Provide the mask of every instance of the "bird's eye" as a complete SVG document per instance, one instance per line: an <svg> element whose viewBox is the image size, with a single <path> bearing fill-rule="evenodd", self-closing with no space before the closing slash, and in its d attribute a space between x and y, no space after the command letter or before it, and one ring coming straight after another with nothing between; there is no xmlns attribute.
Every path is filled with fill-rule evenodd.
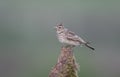
<svg viewBox="0 0 120 77"><path fill-rule="evenodd" d="M60 29L62 27L59 26L58 28Z"/></svg>

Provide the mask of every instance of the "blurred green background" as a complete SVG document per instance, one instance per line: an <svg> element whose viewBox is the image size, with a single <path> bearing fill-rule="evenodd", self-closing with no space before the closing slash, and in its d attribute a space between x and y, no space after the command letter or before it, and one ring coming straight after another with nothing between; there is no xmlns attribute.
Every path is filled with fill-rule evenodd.
<svg viewBox="0 0 120 77"><path fill-rule="evenodd" d="M91 41L91 45L95 47L96 51L96 53L92 55L88 55L93 51L85 47L78 47L74 48L74 52L77 61L80 65L79 77L120 77L120 1L118 0L0 0L0 77L48 77L48 75L52 67L56 64L58 56L60 52L61 45L58 41L56 36L56 32L53 27L58 23L63 23L65 27L66 27L73 31L80 36L86 40Z"/></svg>

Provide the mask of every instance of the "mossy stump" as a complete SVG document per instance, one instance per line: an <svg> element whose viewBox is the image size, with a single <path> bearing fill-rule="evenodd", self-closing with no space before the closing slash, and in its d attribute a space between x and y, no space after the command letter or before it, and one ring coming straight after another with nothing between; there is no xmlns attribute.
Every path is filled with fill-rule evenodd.
<svg viewBox="0 0 120 77"><path fill-rule="evenodd" d="M54 66L49 75L49 77L78 77L77 73L78 69L78 67L74 56L72 48L74 47L69 46L65 46L61 48L61 52L59 57L58 60L57 64Z"/></svg>

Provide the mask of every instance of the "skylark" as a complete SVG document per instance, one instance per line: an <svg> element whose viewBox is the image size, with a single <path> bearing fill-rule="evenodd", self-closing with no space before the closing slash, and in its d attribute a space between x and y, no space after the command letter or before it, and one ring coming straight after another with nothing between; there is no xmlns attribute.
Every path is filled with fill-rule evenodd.
<svg viewBox="0 0 120 77"><path fill-rule="evenodd" d="M84 41L84 40L73 32L64 27L62 24L58 24L55 28L56 28L57 36L58 38L61 43L73 46L85 45L87 47L93 50L95 50L93 47L89 46L89 42Z"/></svg>

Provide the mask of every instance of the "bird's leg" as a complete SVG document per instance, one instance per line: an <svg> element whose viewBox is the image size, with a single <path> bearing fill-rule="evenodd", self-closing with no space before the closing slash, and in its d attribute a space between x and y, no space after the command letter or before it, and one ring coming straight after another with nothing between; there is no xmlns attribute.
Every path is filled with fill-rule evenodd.
<svg viewBox="0 0 120 77"><path fill-rule="evenodd" d="M75 45L71 45L71 47L75 47Z"/></svg>
<svg viewBox="0 0 120 77"><path fill-rule="evenodd" d="M62 48L67 46L66 45L66 44L63 43L62 46Z"/></svg>
<svg viewBox="0 0 120 77"><path fill-rule="evenodd" d="M72 48L76 46L74 45L67 45L64 47L68 48L68 47Z"/></svg>
<svg viewBox="0 0 120 77"><path fill-rule="evenodd" d="M70 47L70 45L65 45L66 48Z"/></svg>

